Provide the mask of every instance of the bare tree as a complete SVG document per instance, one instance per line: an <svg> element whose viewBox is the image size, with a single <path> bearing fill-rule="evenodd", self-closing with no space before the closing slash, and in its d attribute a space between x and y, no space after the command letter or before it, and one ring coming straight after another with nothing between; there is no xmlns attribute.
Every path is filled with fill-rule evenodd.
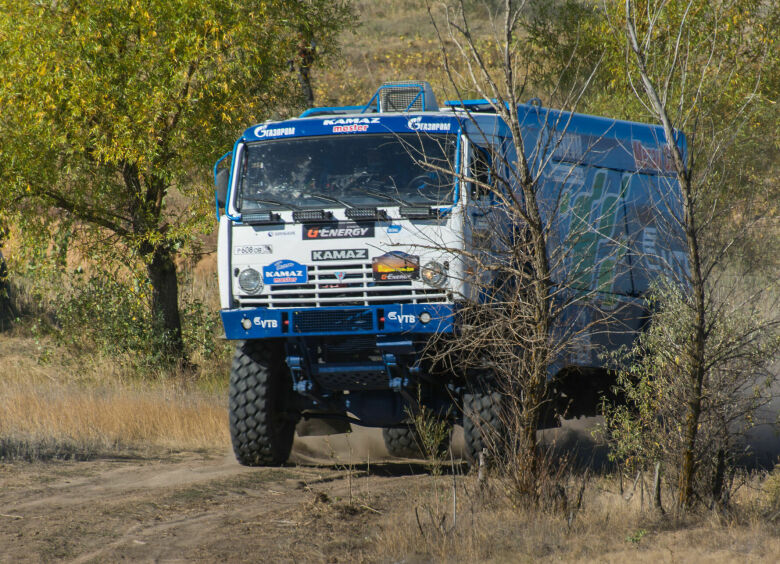
<svg viewBox="0 0 780 564"><path fill-rule="evenodd" d="M431 347L438 362L465 374L467 390L462 399L468 454L473 461L484 447L498 458L514 483L513 492L538 499L548 470L537 441L537 429L554 423L558 414L582 414L591 409L570 403L572 399L597 399L608 387L608 375L600 368L596 353L608 340L632 339L624 325L637 311L627 289L629 246L620 214L624 187L618 176L609 176L594 163L605 138L615 134L610 125L583 135L572 126L578 101L589 81L576 90L553 92L564 111L548 111L537 102L521 103L536 61L526 57L520 31L527 3L505 0L500 15L493 19L494 35L490 41L474 37L463 1L458 8L438 12L429 5L429 13L441 42L445 69L460 101L473 92L483 99L482 106L464 104L461 110L471 150L468 166L455 173L461 185L470 187L464 220L466 244L449 251L458 256L459 267L450 269L462 275L468 289L460 298L458 336L439 340ZM505 131L500 135L479 115L480 109L497 115ZM499 55L498 64L489 63L490 55Z"/></svg>
<svg viewBox="0 0 780 564"><path fill-rule="evenodd" d="M711 197L720 183L735 176L728 171L727 151L731 149L756 97L752 96L735 101L728 101L722 87L742 71L741 65L756 65L760 70L762 61L730 60L721 39L733 6L729 3L704 3L691 0L676 8L663 1L646 2L638 12L636 2L625 0L624 24L629 56L629 77L633 92L664 130L664 159L674 172L682 197L682 212L678 220L685 237L688 268L683 281L690 294L677 298L678 313L665 319L667 329L676 325L675 330L657 331L651 349L671 354L670 386L678 391L672 395L682 408L665 422L679 421L681 428L679 440L674 443L679 462L676 502L680 509L689 508L700 494L695 485L700 474L712 470L712 480L705 480L716 497L721 495L727 452L735 428L734 419L751 415L757 402L741 402L766 372L767 363L777 351L777 310L766 302L777 289L777 279L769 282L769 291L747 292L743 285L728 283L745 280L741 277L726 277L725 259L756 220L764 219L761 213L748 218L724 240L712 236L728 207ZM703 422L720 420L719 430L722 440L714 441ZM706 112L723 105L730 106L730 113L716 116ZM687 152L679 142L681 129L688 134ZM692 23L694 13L701 14L704 9L707 17ZM657 37L663 37L663 46L656 46ZM729 221L741 219L730 214ZM759 87L760 71L754 87Z"/></svg>

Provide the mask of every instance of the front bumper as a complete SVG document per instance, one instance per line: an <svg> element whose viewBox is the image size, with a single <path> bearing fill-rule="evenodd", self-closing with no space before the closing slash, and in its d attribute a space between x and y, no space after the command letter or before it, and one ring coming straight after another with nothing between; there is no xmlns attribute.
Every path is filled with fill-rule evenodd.
<svg viewBox="0 0 780 564"><path fill-rule="evenodd" d="M417 334L450 333L453 329L454 306L450 304L387 304L367 306L276 309L256 308L221 310L226 339L239 340L288 337L313 336L400 334Z"/></svg>

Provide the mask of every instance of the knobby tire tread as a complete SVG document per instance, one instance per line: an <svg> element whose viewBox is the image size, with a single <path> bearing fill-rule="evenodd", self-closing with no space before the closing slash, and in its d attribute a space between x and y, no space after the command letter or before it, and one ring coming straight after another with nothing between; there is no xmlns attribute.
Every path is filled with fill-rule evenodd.
<svg viewBox="0 0 780 564"><path fill-rule="evenodd" d="M231 369L229 397L229 419L231 439L235 455L239 463L246 466L277 466L285 463L291 452L295 423L282 418L282 423L276 410L284 404L284 395L291 384L282 355L269 344L260 345L247 341L236 348Z"/></svg>

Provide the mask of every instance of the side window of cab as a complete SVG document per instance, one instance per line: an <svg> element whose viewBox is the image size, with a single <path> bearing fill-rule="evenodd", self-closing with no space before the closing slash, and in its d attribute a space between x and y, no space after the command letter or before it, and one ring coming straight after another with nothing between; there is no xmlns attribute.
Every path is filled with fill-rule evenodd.
<svg viewBox="0 0 780 564"><path fill-rule="evenodd" d="M474 144L470 164L470 175L476 181L471 183L471 187L470 196L472 201L486 200L490 198L491 192L487 187L493 185L492 170L492 159L487 149L481 146Z"/></svg>

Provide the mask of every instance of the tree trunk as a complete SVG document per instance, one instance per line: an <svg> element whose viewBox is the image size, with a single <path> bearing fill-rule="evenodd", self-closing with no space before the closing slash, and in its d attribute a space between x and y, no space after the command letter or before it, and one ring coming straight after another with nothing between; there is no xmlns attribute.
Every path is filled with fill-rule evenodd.
<svg viewBox="0 0 780 564"><path fill-rule="evenodd" d="M173 254L167 246L159 246L153 251L151 262L147 265L147 270L152 287L152 313L168 336L168 342L167 351L173 359L186 361L182 336L181 322L178 305L178 286L176 265L173 259Z"/></svg>
<svg viewBox="0 0 780 564"><path fill-rule="evenodd" d="M306 34L302 34L299 50L299 62L298 66L299 82L301 86L303 96L308 107L313 107L314 103L314 95L311 80L311 67L315 60L316 49L313 41Z"/></svg>

